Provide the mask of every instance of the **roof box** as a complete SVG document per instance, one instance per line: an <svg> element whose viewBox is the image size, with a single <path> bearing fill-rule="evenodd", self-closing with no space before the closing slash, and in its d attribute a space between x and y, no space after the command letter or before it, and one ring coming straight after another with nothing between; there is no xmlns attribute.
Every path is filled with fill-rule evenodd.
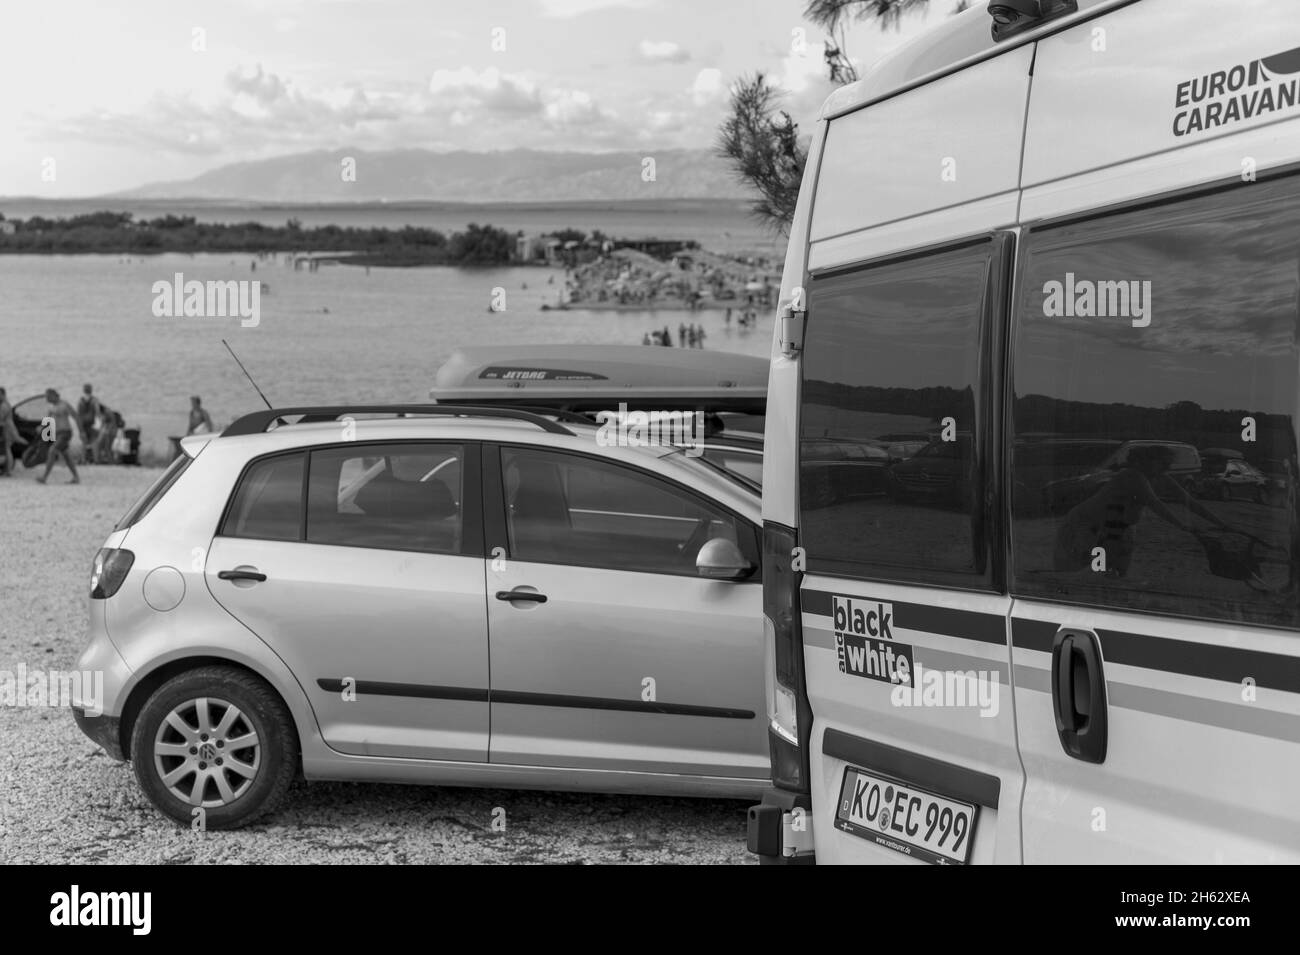
<svg viewBox="0 0 1300 955"><path fill-rule="evenodd" d="M769 361L764 358L722 352L635 345L526 345L458 348L438 370L429 396L436 402L547 407L580 412L611 410L624 402L631 409L727 411L761 415L765 410Z"/></svg>

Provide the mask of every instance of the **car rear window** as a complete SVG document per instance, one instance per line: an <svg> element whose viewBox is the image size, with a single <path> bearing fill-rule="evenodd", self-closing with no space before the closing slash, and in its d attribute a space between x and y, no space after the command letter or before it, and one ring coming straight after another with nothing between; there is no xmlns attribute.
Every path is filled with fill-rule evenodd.
<svg viewBox="0 0 1300 955"><path fill-rule="evenodd" d="M814 279L810 289L800 414L800 528L810 571L870 578L988 588L991 584L982 500L987 464L981 440L973 440L988 412L985 392L990 277L998 254L991 240ZM892 440L918 436L924 440L908 444Z"/></svg>
<svg viewBox="0 0 1300 955"><path fill-rule="evenodd" d="M297 541L302 539L305 453L298 452L260 459L253 463L245 472L229 506L221 531L224 536L270 540Z"/></svg>
<svg viewBox="0 0 1300 955"><path fill-rule="evenodd" d="M179 479L193 460L187 454L182 454L174 460L116 524L114 530L121 530L132 526L145 517Z"/></svg>

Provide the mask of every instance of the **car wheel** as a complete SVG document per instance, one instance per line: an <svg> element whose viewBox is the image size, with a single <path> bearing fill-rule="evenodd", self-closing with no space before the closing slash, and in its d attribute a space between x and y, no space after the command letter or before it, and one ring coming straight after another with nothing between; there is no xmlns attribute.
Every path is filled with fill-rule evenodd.
<svg viewBox="0 0 1300 955"><path fill-rule="evenodd" d="M274 808L284 795L297 772L299 761L298 739L289 712L277 694L261 679L233 667L209 666L179 675L156 690L142 708L132 732L131 753L134 771L141 788L157 809L178 822L192 824L200 807L203 827L211 830L239 828Z"/></svg>

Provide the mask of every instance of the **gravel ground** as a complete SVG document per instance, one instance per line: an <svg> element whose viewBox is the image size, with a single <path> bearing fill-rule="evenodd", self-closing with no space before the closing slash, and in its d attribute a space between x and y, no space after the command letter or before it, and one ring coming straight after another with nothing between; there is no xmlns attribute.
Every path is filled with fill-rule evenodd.
<svg viewBox="0 0 1300 955"><path fill-rule="evenodd" d="M532 863L745 863L745 802L342 783L296 784L278 811L250 828L234 832L196 833L176 827L148 806L128 765L115 763L78 731L66 709L0 709L0 863ZM84 641L85 602L91 559L112 525L159 472L125 468L83 468L83 485L66 486L67 472L58 466L48 486L37 485L28 471L0 484L0 670L72 669ZM493 829L497 809L504 809L504 832Z"/></svg>

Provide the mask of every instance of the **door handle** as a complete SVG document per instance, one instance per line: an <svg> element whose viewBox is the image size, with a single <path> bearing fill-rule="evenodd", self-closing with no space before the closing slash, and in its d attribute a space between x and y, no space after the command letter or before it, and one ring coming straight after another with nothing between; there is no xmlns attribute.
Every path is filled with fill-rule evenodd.
<svg viewBox="0 0 1300 955"><path fill-rule="evenodd" d="M267 581L267 575L255 571L243 570L221 570L217 575L220 580L244 580L262 582Z"/></svg>
<svg viewBox="0 0 1300 955"><path fill-rule="evenodd" d="M506 601L524 601L538 603L545 603L548 599L546 595L540 593L529 591L514 590L510 591L498 591L496 594L496 599Z"/></svg>
<svg viewBox="0 0 1300 955"><path fill-rule="evenodd" d="M1108 718L1102 657L1096 635L1088 631L1060 628L1053 643L1051 676L1054 715L1060 741L1066 753L1074 758L1093 763L1104 763L1107 748Z"/></svg>

